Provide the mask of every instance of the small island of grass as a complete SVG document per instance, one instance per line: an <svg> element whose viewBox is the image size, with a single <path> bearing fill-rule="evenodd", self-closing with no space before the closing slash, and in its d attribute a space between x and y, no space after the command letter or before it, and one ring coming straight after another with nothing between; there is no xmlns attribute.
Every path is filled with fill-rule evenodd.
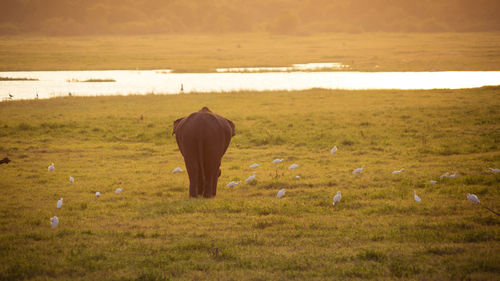
<svg viewBox="0 0 500 281"><path fill-rule="evenodd" d="M81 80L75 79L67 80L67 82L116 82L116 80L112 79L96 79L93 78L85 80Z"/></svg>
<svg viewBox="0 0 500 281"><path fill-rule="evenodd" d="M40 79L32 78L15 77L0 77L0 81L37 81Z"/></svg>

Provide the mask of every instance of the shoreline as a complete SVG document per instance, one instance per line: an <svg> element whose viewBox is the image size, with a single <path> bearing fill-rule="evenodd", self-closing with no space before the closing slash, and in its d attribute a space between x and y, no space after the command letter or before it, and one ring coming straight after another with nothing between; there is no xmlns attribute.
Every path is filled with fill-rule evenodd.
<svg viewBox="0 0 500 281"><path fill-rule="evenodd" d="M348 94L363 93L373 94L402 93L411 93L420 92L423 94L428 94L433 92L438 93L458 92L462 91L493 90L500 89L500 85L489 85L478 87L453 89L447 88L425 89L339 89L313 88L301 90L265 90L261 91L255 90L225 91L202 92L156 93L139 94L141 93L123 94L97 95L63 95L48 97L25 99L0 99L0 103L17 102L29 102L41 100L45 101L70 99L101 98L105 99L114 98L126 98L149 97L167 97L171 96L175 97L184 96L210 96L219 95L228 96L250 94L262 95L306 93L325 92L333 94L350 93Z"/></svg>

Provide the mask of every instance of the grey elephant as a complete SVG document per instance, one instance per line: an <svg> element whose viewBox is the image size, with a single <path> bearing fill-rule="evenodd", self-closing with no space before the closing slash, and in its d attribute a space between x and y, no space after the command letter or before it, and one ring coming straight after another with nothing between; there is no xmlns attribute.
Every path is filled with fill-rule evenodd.
<svg viewBox="0 0 500 281"><path fill-rule="evenodd" d="M189 193L191 197L196 197L201 196L209 198L216 196L216 191L218 179L221 174L220 166L221 160L227 149L230 143L231 139L235 134L235 127L233 122L210 111L207 107L203 107L200 111L193 113L186 117L178 119L174 122L173 132L176 136L176 140L181 153L184 159L190 182Z"/></svg>

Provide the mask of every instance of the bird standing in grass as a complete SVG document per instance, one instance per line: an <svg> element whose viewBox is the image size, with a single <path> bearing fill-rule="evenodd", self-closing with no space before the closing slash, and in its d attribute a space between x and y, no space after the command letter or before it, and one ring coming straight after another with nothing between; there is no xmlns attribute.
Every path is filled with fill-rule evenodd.
<svg viewBox="0 0 500 281"><path fill-rule="evenodd" d="M0 160L0 164L7 164L12 161L7 157L6 157Z"/></svg>
<svg viewBox="0 0 500 281"><path fill-rule="evenodd" d="M478 198L475 194L471 194L467 193L466 196L468 200L474 204L479 204L484 208L488 210L498 216L500 215L500 214L496 212L488 207L483 205L484 204L480 204L480 200Z"/></svg>
<svg viewBox="0 0 500 281"><path fill-rule="evenodd" d="M352 171L353 174L359 174L363 171L365 166L364 165L360 168L358 168Z"/></svg>
<svg viewBox="0 0 500 281"><path fill-rule="evenodd" d="M57 207L59 210L62 206L63 202L63 198L60 198L57 203Z"/></svg>
<svg viewBox="0 0 500 281"><path fill-rule="evenodd" d="M290 165L288 169L293 170L299 167L299 164L295 164L295 163L291 165Z"/></svg>
<svg viewBox="0 0 500 281"><path fill-rule="evenodd" d="M494 173L499 173L500 171L500 169L492 168L490 168L488 169Z"/></svg>
<svg viewBox="0 0 500 281"><path fill-rule="evenodd" d="M231 188L236 186L240 184L240 181L236 182L234 181L229 182L226 186L226 187L230 187Z"/></svg>
<svg viewBox="0 0 500 281"><path fill-rule="evenodd" d="M414 191L414 200L418 203L422 202L421 201L421 198L417 195L415 189Z"/></svg>
<svg viewBox="0 0 500 281"><path fill-rule="evenodd" d="M121 188L117 188L115 191L116 194L120 194L121 193L123 189Z"/></svg>
<svg viewBox="0 0 500 281"><path fill-rule="evenodd" d="M55 167L54 168L54 163L50 163L52 164L48 166L48 171L51 172L49 171L54 171Z"/></svg>
<svg viewBox="0 0 500 281"><path fill-rule="evenodd" d="M171 173L180 173L184 171L179 167L175 167L177 168L173 169Z"/></svg>
<svg viewBox="0 0 500 281"><path fill-rule="evenodd" d="M440 179L444 178L448 178L449 177L449 173L447 171L446 173L440 176Z"/></svg>
<svg viewBox="0 0 500 281"><path fill-rule="evenodd" d="M254 169L262 165L255 163L251 165L250 164L249 168Z"/></svg>
<svg viewBox="0 0 500 281"><path fill-rule="evenodd" d="M58 225L59 221L57 216L53 216L55 217L50 218L52 228L56 228Z"/></svg>
<svg viewBox="0 0 500 281"><path fill-rule="evenodd" d="M71 183L74 183L74 178L71 176L70 175L69 180Z"/></svg>
<svg viewBox="0 0 500 281"><path fill-rule="evenodd" d="M399 174L404 171L404 167L403 169L393 171L392 174L397 175L395 174Z"/></svg>
<svg viewBox="0 0 500 281"><path fill-rule="evenodd" d="M100 192L96 192L95 194L98 199L100 196Z"/></svg>
<svg viewBox="0 0 500 281"><path fill-rule="evenodd" d="M333 203L334 207L336 205L340 202L341 198L341 193L339 190L336 195L333 198Z"/></svg>
<svg viewBox="0 0 500 281"><path fill-rule="evenodd" d="M337 147L335 146L331 149L330 153L333 155L336 153L337 149Z"/></svg>
<svg viewBox="0 0 500 281"><path fill-rule="evenodd" d="M439 177L441 178L439 179L446 178L452 178L452 179L456 178L457 174L457 172L455 172L452 174L451 175L447 172Z"/></svg>
<svg viewBox="0 0 500 281"><path fill-rule="evenodd" d="M253 172L253 175L251 176L246 179L246 183L249 183L255 180L256 176L256 172Z"/></svg>
<svg viewBox="0 0 500 281"><path fill-rule="evenodd" d="M275 164L281 163L285 160L283 159L281 159L277 158L273 160L272 163Z"/></svg>
<svg viewBox="0 0 500 281"><path fill-rule="evenodd" d="M466 195L468 200L475 204L479 204L480 202L480 201L476 195L474 194L467 193Z"/></svg>
<svg viewBox="0 0 500 281"><path fill-rule="evenodd" d="M285 189L280 189L282 190L279 190L276 196L276 198L281 198L283 197L285 193Z"/></svg>

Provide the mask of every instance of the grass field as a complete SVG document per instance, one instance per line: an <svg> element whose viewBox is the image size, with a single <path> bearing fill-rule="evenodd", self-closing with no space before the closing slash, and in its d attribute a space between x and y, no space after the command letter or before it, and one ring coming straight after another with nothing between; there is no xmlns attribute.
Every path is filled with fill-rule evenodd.
<svg viewBox="0 0 500 281"><path fill-rule="evenodd" d="M199 35L104 36L100 37L0 37L0 71L41 70L159 69L170 68L177 72L208 72L221 67L285 66L297 63L324 62L339 62L349 65L352 71L417 71L500 70L500 33L410 33L313 34L306 36L280 36L263 33L251 33L249 34Z"/></svg>
<svg viewBox="0 0 500 281"><path fill-rule="evenodd" d="M0 280L314 280L364 280L498 280L500 276L500 218L478 205L473 205L466 198L466 193L475 193L485 206L500 212L500 174L489 173L488 168L500 168L500 86L476 89L419 91L330 91L318 89L299 92L254 92L113 97L73 97L0 103L0 158L8 156L13 162L0 166ZM189 199L187 174L170 174L173 167L185 167L171 131L174 120L206 106L236 124L236 135L223 159L217 196L213 199ZM256 184L244 184L232 189L224 187L231 180L244 180L254 172L247 166L258 163ZM332 197L339 190L343 197L339 205L332 207ZM438 179L444 172L459 172L456 179ZM59 226L53 230L48 219L53 216L59 216ZM283 199L274 198L280 188L287 189ZM275 165L270 162L276 157L285 158L285 163ZM350 171L364 165L365 169L359 176ZM293 162L301 165L294 172L286 169ZM63 196L64 202L62 209L56 209L56 201ZM413 189L422 199L421 204L413 201ZM333 157L329 152L335 144L339 149ZM53 162L56 170L48 173L47 166ZM117 196L114 191L118 186L125 190ZM406 170L398 176L391 173L402 168ZM427 183L432 179L439 181L434 186ZM72 185L69 176L76 178Z"/></svg>

